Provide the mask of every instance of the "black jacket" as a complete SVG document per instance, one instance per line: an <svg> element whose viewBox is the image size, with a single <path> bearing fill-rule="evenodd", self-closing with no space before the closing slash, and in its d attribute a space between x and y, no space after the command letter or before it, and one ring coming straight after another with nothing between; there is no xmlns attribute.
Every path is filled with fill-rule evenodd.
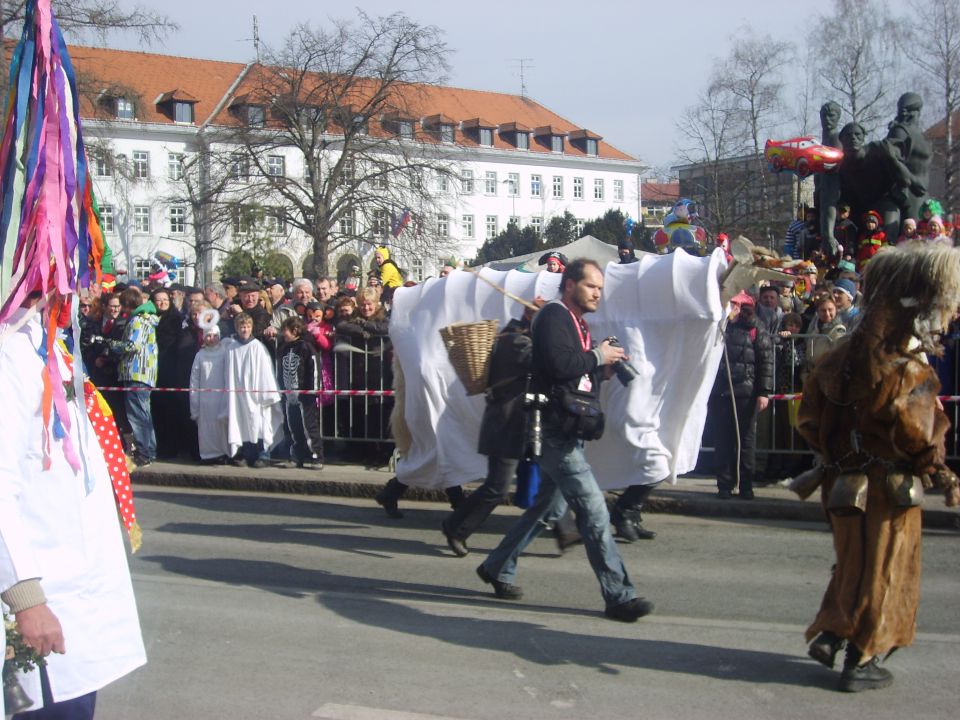
<svg viewBox="0 0 960 720"><path fill-rule="evenodd" d="M318 366L315 350L310 342L302 337L291 342L283 344L278 352L278 383L281 390L316 390L318 386ZM286 396L287 402L291 404L297 401L303 404L316 404L316 396L303 394L296 395L291 394Z"/></svg>
<svg viewBox="0 0 960 720"><path fill-rule="evenodd" d="M589 375L592 382L592 395L598 394L601 378L600 367L601 357L596 349L584 350L574 319L565 305L558 301L547 303L538 313L532 326L534 385L538 391L552 397L555 388L561 386L571 389L577 389L583 376ZM548 417L553 412L548 409Z"/></svg>
<svg viewBox="0 0 960 720"><path fill-rule="evenodd" d="M748 322L738 320L729 324L725 333L726 355L721 361L720 368L711 394L715 396L730 396L730 386L726 368L729 363L735 397L747 397L773 394L773 355L771 336L758 327L755 320Z"/></svg>
<svg viewBox="0 0 960 720"><path fill-rule="evenodd" d="M521 459L525 443L525 423L524 396L527 386L527 379L532 363L532 343L529 333L529 324L521 320L512 320L498 337L492 350L488 374L489 388L487 392L487 401L480 429L478 452L484 455L516 459Z"/></svg>

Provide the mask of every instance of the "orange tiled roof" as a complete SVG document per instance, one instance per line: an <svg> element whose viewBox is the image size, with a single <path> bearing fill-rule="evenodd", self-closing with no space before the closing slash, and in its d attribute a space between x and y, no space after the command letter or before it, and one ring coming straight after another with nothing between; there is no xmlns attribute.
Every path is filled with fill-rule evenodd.
<svg viewBox="0 0 960 720"><path fill-rule="evenodd" d="M680 197L680 186L679 182L670 182L666 183L654 182L645 182L641 184L640 196L643 204L674 204Z"/></svg>
<svg viewBox="0 0 960 720"><path fill-rule="evenodd" d="M243 103L267 104L268 99L258 92L259 81L269 69L253 65L235 90L233 98L214 119L210 116L232 86L241 76L246 65L238 63L71 45L70 51L78 76L96 79L80 104L83 117L112 118L111 110L101 102L104 96L116 97L132 91L137 121L173 125L171 118L155 105L158 98L176 91L178 98L195 99L195 114L197 125L209 120L215 124L233 125L239 121L228 108ZM535 132L562 135L572 133L598 140L598 154L601 158L631 160L635 158L600 140L600 136L585 130L530 99L516 95L443 86L409 85L399 87L409 114L418 121L417 139L436 141L435 136L419 128L421 118L458 124L474 120L476 127L502 128L516 122L516 129L536 128ZM477 146L477 139L457 127L455 142L466 147ZM584 148L568 143L563 151L565 156L585 156ZM514 146L498 133L494 133L494 148L509 150ZM355 92L358 107L364 96L363 81L357 81ZM550 152L549 148L532 141L529 153ZM386 132L381 128L371 128L370 132Z"/></svg>

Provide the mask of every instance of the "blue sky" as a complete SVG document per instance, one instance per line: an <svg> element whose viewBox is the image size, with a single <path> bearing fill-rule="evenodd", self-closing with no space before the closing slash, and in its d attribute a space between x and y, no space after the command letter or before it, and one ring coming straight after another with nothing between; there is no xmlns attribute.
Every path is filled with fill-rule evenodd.
<svg viewBox="0 0 960 720"><path fill-rule="evenodd" d="M139 0L139 4L159 6L182 27L163 44L147 50L197 57L241 61L253 58L253 16L257 14L262 42L278 43L293 24L304 20L320 26L331 17L352 17L356 6L375 16L401 10L419 23L441 27L452 52L449 84L462 87L520 94L519 58L530 59L525 79L528 95L576 124L602 134L608 142L654 166L673 162L677 143L675 121L705 85L717 58L726 55L731 38L747 23L756 31L801 43L820 13L830 13L833 0L808 0L802 5L782 0L691 0L680 5L642 0L597 0L591 3L567 0L485 0L471 4L434 0L364 0L342 5L301 0L267 3L257 0ZM143 49L135 39L114 37L110 44L127 49Z"/></svg>

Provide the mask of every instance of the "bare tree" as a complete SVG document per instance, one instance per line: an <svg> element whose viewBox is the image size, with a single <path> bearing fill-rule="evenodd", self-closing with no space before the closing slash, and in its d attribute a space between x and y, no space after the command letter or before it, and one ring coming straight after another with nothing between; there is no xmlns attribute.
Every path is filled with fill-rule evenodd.
<svg viewBox="0 0 960 720"><path fill-rule="evenodd" d="M875 129L885 114L884 102L892 96L897 81L898 59L895 42L889 41L898 31L892 22L885 6L876 0L835 0L833 16L822 16L812 24L810 43L815 50L819 78L824 90L839 104L852 120L859 123L869 131Z"/></svg>
<svg viewBox="0 0 960 720"><path fill-rule="evenodd" d="M113 31L128 31L136 33L141 40L148 42L160 40L178 26L166 16L151 9L137 7L131 10L124 9L117 0L53 0L52 5L57 21L64 33L79 37L94 36L102 40ZM26 0L4 0L0 5L0 27L4 38L18 34L25 18Z"/></svg>
<svg viewBox="0 0 960 720"><path fill-rule="evenodd" d="M783 82L780 73L792 58L793 48L789 42L776 41L768 35L758 36L749 28L740 28L734 40L730 54L715 70L712 83L729 95L738 111L734 117L741 126L737 131L746 136L747 145L753 152L762 200L765 208L769 203L764 159L762 149L766 133L783 121Z"/></svg>
<svg viewBox="0 0 960 720"><path fill-rule="evenodd" d="M446 77L448 51L437 27L419 25L400 13L374 19L360 11L355 22L334 21L330 30L318 30L304 24L294 28L281 47L263 51L264 64L254 66L241 93L231 106L240 123L230 138L249 166L249 188L258 196L288 208L288 222L311 238L315 273L326 274L331 253L344 245L379 241L389 232L391 219L408 210L414 215L410 228L401 236L409 251L419 242L418 252L445 239L433 215L437 192L451 192L456 169L435 134L419 127L426 92ZM293 148L304 161L304 173L277 172L277 152Z"/></svg>
<svg viewBox="0 0 960 720"><path fill-rule="evenodd" d="M957 167L957 149L954 134L954 115L960 108L960 0L913 0L908 4L912 14L899 22L902 34L898 34L900 45L905 55L926 77L934 92L938 94L937 103L945 121L944 156L944 203L947 208L955 209L957 200L956 177Z"/></svg>

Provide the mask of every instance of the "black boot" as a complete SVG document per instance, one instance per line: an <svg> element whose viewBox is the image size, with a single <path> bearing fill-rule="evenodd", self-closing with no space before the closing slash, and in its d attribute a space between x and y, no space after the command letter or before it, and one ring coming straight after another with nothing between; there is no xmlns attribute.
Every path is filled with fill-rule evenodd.
<svg viewBox="0 0 960 720"><path fill-rule="evenodd" d="M464 501L466 496L461 485L445 488L445 493L452 509L457 510Z"/></svg>
<svg viewBox="0 0 960 720"><path fill-rule="evenodd" d="M844 639L829 631L824 631L817 636L810 644L808 650L808 655L828 668L833 669L835 665L836 656L846 643Z"/></svg>
<svg viewBox="0 0 960 720"><path fill-rule="evenodd" d="M854 693L869 690L889 687L893 682L893 676L891 672L879 666L879 657L875 656L865 663L860 663L862 653L851 642L847 647L844 664L839 687L841 691Z"/></svg>
<svg viewBox="0 0 960 720"><path fill-rule="evenodd" d="M618 538L630 543L641 539L650 540L656 538L656 532L646 529L642 525L642 518L641 511L644 504L658 483L648 485L638 485L627 488L617 501L611 513L611 523L615 526Z"/></svg>
<svg viewBox="0 0 960 720"><path fill-rule="evenodd" d="M392 477L387 483L381 491L376 494L375 499L378 504L382 506L388 517L394 519L401 519L403 515L398 508L398 500L402 497L408 486L401 483L396 477Z"/></svg>

